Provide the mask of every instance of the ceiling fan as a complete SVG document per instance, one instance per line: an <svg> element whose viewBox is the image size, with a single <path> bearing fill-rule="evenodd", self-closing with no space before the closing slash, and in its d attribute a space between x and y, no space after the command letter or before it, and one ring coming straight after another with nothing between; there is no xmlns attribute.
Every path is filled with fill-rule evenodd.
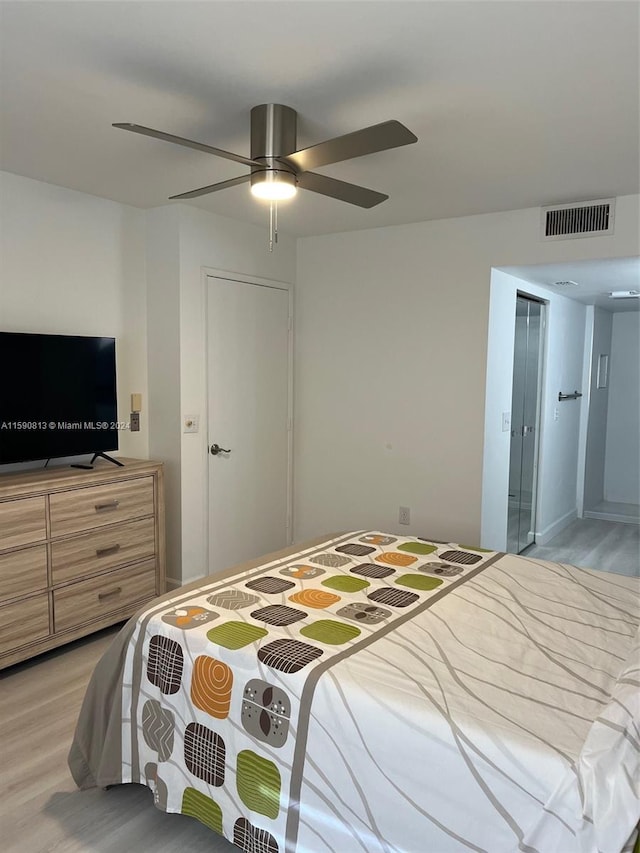
<svg viewBox="0 0 640 853"><path fill-rule="evenodd" d="M172 196L171 200L193 198L250 181L252 195L272 201L293 197L298 187L365 208L370 208L386 200L388 196L379 192L313 172L313 169L364 155L398 147L416 142L418 138L397 120L387 121L301 149L296 151L297 113L293 108L279 104L262 104L251 109L251 154L249 158L201 143L132 123L113 123L115 127L177 144L237 162L250 167L250 173L241 176Z"/></svg>

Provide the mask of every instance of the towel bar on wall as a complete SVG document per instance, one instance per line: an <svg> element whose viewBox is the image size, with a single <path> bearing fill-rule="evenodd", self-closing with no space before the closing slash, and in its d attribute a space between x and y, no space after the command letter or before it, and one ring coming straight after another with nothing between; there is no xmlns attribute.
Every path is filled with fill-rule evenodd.
<svg viewBox="0 0 640 853"><path fill-rule="evenodd" d="M558 401L571 400L576 399L584 395L576 390L572 393L566 394L559 392L558 397Z"/></svg>

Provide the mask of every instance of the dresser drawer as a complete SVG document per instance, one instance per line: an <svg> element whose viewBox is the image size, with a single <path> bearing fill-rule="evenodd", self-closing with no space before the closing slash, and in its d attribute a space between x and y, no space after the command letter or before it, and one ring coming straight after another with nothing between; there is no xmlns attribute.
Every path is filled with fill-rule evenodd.
<svg viewBox="0 0 640 853"><path fill-rule="evenodd" d="M47 593L43 593L15 603L2 605L0 609L0 655L18 647L49 636L49 610Z"/></svg>
<svg viewBox="0 0 640 853"><path fill-rule="evenodd" d="M47 536L45 508L45 496L32 497L0 502L0 550L45 540Z"/></svg>
<svg viewBox="0 0 640 853"><path fill-rule="evenodd" d="M52 581L54 585L89 575L110 568L152 557L155 552L155 525L153 517L135 521L127 522L96 531L92 531L73 538L51 543Z"/></svg>
<svg viewBox="0 0 640 853"><path fill-rule="evenodd" d="M55 537L98 527L146 515L150 515L154 513L153 482L151 476L93 487L76 489L50 495L51 536Z"/></svg>
<svg viewBox="0 0 640 853"><path fill-rule="evenodd" d="M149 560L142 563L124 568L58 589L53 591L54 609L54 625L57 632L73 628L124 608L133 603L151 598L156 595L156 560Z"/></svg>
<svg viewBox="0 0 640 853"><path fill-rule="evenodd" d="M46 589L48 584L46 545L38 545L29 548L0 555L0 602L19 596Z"/></svg>

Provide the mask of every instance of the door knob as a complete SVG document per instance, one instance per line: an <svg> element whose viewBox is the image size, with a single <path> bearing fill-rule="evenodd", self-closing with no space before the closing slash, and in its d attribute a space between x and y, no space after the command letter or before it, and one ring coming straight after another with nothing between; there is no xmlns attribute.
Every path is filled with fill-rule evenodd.
<svg viewBox="0 0 640 853"><path fill-rule="evenodd" d="M216 443L210 446L210 453L213 455L218 455L221 453L230 453L232 449L225 449L221 447Z"/></svg>

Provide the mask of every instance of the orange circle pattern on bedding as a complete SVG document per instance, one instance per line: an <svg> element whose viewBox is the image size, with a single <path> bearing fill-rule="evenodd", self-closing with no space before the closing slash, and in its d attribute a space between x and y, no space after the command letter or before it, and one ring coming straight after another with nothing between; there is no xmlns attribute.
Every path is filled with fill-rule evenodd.
<svg viewBox="0 0 640 853"><path fill-rule="evenodd" d="M196 658L191 681L191 698L195 706L216 718L223 719L227 717L229 712L233 679L232 670L224 663L214 658L204 655Z"/></svg>
<svg viewBox="0 0 640 853"><path fill-rule="evenodd" d="M397 566L408 566L417 561L417 558L409 555L392 551L384 553L374 558L376 562L384 563Z"/></svg>
<svg viewBox="0 0 640 853"><path fill-rule="evenodd" d="M341 600L340 596L320 590L311 588L312 589L303 590L288 597L290 601L307 606L312 608L321 609L325 608Z"/></svg>

